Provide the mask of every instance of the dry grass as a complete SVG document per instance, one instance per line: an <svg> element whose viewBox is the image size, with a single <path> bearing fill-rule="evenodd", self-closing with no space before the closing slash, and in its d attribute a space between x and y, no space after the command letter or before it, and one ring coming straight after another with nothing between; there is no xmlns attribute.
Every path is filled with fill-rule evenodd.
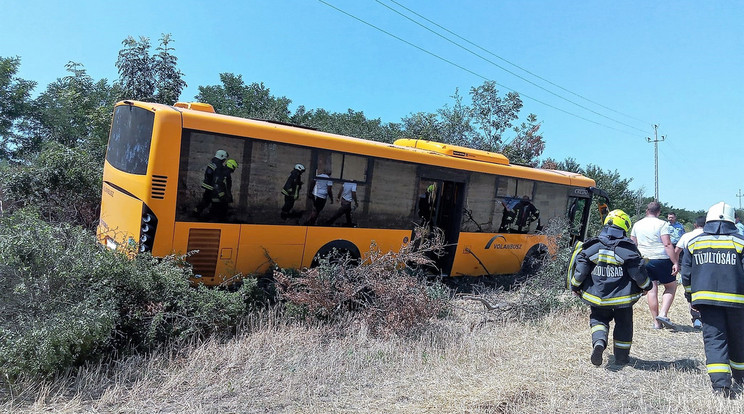
<svg viewBox="0 0 744 414"><path fill-rule="evenodd" d="M618 367L608 363L613 358L606 354L604 366L596 368L589 362L590 344L587 307L563 312L526 324L500 319L499 310L485 311L479 301L457 300L452 317L440 322L419 339L375 339L362 327L350 328L346 335L339 335L329 328L289 326L268 315L250 326L238 338L225 343L211 342L199 344L177 355L162 354L146 359L130 359L110 369L95 367L79 371L74 379L49 385L27 386L21 394L3 396L2 412L217 413L322 413L371 412L394 413L583 413L609 412L630 413L744 413L744 399L729 401L712 396L705 368L701 334L689 327L676 331L652 331L650 316L643 300L635 307L635 334L630 366ZM678 293L671 317L678 322L688 322L685 299Z"/></svg>

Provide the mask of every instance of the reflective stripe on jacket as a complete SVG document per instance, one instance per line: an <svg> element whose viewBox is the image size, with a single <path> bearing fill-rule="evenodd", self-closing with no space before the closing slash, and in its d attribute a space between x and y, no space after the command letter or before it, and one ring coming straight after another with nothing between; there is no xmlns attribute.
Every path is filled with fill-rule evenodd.
<svg viewBox="0 0 744 414"><path fill-rule="evenodd" d="M219 158L214 157L211 161L206 167L204 177L200 186L208 190L214 190L214 173L217 168L217 166L222 164L222 160L217 159Z"/></svg>
<svg viewBox="0 0 744 414"><path fill-rule="evenodd" d="M728 307L744 307L744 237L739 235L734 224L722 221L707 222L701 234L691 239L686 247L682 262L681 277L686 297L694 306L703 304Z"/></svg>
<svg viewBox="0 0 744 414"><path fill-rule="evenodd" d="M571 289L577 291L581 291L581 299L592 306L611 308L619 308L630 307L642 297L642 292L650 289L652 285L645 268L643 260L637 248L621 229L614 226L604 226L599 236L586 241L576 256L574 272L570 279Z"/></svg>

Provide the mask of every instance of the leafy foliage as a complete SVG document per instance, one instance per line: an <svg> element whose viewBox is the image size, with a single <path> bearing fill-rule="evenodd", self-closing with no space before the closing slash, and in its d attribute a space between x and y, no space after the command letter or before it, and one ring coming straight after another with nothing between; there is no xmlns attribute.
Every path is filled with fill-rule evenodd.
<svg viewBox="0 0 744 414"><path fill-rule="evenodd" d="M253 83L246 85L241 76L228 73L219 74L222 85L200 86L196 100L212 105L218 113L242 117L269 120L305 126L332 133L386 142L392 142L401 135L399 124L383 124L380 119L367 119L363 112L349 109L346 113L333 113L322 109L308 110L301 104L293 115L289 108L291 100L285 97L275 97L263 83Z"/></svg>
<svg viewBox="0 0 744 414"><path fill-rule="evenodd" d="M49 142L41 152L31 157L28 165L0 165L0 187L4 194L4 208L10 212L28 206L35 206L42 217L49 222L81 225L92 230L98 221L102 182L102 162L85 148L74 149L68 148L57 142Z"/></svg>
<svg viewBox="0 0 744 414"><path fill-rule="evenodd" d="M475 124L479 125L484 138L485 147L480 149L493 150L498 150L502 145L503 139L502 135L508 128L512 126L512 121L518 118L518 114L523 105L518 93L510 92L503 98L499 97L495 82L491 81L487 81L477 87L471 88L472 108L473 117Z"/></svg>
<svg viewBox="0 0 744 414"><path fill-rule="evenodd" d="M16 77L20 64L20 57L6 58L0 57L0 143L0 159L12 158L22 143L22 136L18 132L19 125L30 113L30 95L37 83Z"/></svg>
<svg viewBox="0 0 744 414"><path fill-rule="evenodd" d="M435 141L489 151L502 152L514 163L536 166L545 146L542 135L538 133L539 125L536 115L529 114L526 121L517 126L513 126L523 105L518 93L510 92L502 99L494 81L486 81L481 86L470 88L471 106L465 105L457 90L453 96L454 103L451 107L447 104L435 113L418 112L403 118L403 134L408 137ZM504 134L510 127L515 134L511 139L505 140Z"/></svg>
<svg viewBox="0 0 744 414"><path fill-rule="evenodd" d="M97 245L89 232L68 224L50 225L32 210L22 210L0 220L0 374L10 379L20 375L47 376L92 360L102 359L113 350L120 354L133 350L147 350L169 341L229 331L247 311L247 299L252 297L255 281L249 280L236 292L203 288L192 288L189 283L190 271L179 258L171 257L159 261L143 254L133 260Z"/></svg>
<svg viewBox="0 0 744 414"><path fill-rule="evenodd" d="M169 46L172 41L170 34L161 34L157 55L150 55L150 42L149 38L141 36L139 42L129 35L122 43L124 47L120 50L116 64L119 74L120 99L130 99L162 103L171 105L177 101L183 89L187 85L183 79L183 74L177 67L177 57L171 53L175 49Z"/></svg>
<svg viewBox="0 0 744 414"><path fill-rule="evenodd" d="M511 163L533 166L538 166L538 157L544 151L545 145L542 135L538 132L540 125L537 121L537 117L533 114L529 114L526 123L524 122L519 126L512 128L517 135L511 142L504 145L501 150L504 155L509 159Z"/></svg>
<svg viewBox="0 0 744 414"><path fill-rule="evenodd" d="M170 34L163 34L160 40L160 45L155 49L159 52L153 58L153 70L156 81L156 92L154 98L156 102L170 104L177 102L183 89L187 86L186 82L182 79L183 74L177 67L177 57L171 53L175 50L169 45L172 41Z"/></svg>
<svg viewBox="0 0 744 414"><path fill-rule="evenodd" d="M69 62L65 68L70 74L48 85L46 89L33 103L33 117L28 130L28 143L24 147L24 153L28 155L39 151L44 143L56 142L70 148L86 147L97 160L102 163L104 149L107 141L113 107L117 97L117 89L108 85L106 79L95 81L79 63Z"/></svg>
<svg viewBox="0 0 744 414"><path fill-rule="evenodd" d="M282 122L289 122L290 111L287 106L292 102L286 97L274 97L263 83L253 83L247 86L243 81L242 76L229 73L223 73L219 75L223 85L199 86L199 93L196 97L197 101L211 104L218 113L247 118L254 118L272 120Z"/></svg>

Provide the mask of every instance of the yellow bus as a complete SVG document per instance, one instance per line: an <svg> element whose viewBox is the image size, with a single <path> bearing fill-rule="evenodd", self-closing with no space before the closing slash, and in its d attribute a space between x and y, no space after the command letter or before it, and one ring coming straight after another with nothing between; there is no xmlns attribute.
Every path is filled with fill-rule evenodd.
<svg viewBox="0 0 744 414"><path fill-rule="evenodd" d="M308 268L334 248L360 258L374 245L383 251L395 251L412 239L415 226L436 226L444 232L447 254L435 260L441 275L452 276L517 273L532 258L546 251L550 239L541 231L552 218L566 218L573 240L584 240L593 196L599 193L593 180L575 173L513 165L501 154L420 140L401 139L391 144L337 135L279 123L216 114L210 104L177 102L174 106L124 100L115 106L104 168L101 211L98 232L99 241L110 248L151 253L156 256L189 254L197 282L217 286L236 276L266 272L273 264L285 268ZM283 189L294 169L306 170L298 175L303 184L288 210ZM227 175L232 182L228 197L217 198L215 184L207 181L210 171L224 182ZM338 200L345 186L356 189L354 205ZM330 188L328 202L312 216L314 206ZM231 174L225 171L226 158L238 164Z"/></svg>

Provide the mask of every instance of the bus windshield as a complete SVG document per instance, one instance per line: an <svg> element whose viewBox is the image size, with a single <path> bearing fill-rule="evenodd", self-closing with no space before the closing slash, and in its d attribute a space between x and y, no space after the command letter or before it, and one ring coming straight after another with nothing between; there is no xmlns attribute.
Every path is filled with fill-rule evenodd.
<svg viewBox="0 0 744 414"><path fill-rule="evenodd" d="M146 174L149 159L154 119L154 113L138 107L129 105L119 105L115 110L107 151L106 159L115 168L128 173L142 175Z"/></svg>

